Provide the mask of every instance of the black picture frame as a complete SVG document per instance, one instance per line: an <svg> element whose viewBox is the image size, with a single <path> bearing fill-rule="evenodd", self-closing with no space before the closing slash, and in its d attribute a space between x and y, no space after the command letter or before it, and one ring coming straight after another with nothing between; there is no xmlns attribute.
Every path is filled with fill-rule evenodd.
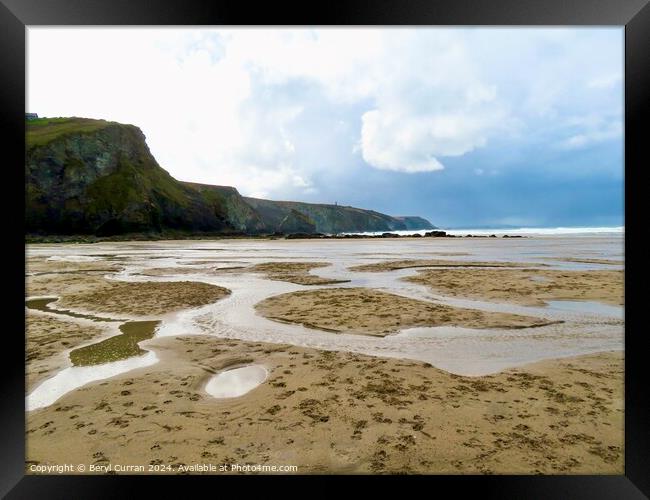
<svg viewBox="0 0 650 500"><path fill-rule="evenodd" d="M5 303L12 321L5 331L4 360L1 379L2 423L0 427L0 495L10 498L110 498L131 493L134 481L149 487L162 485L169 495L172 486L188 488L183 477L25 476L24 339L19 332L24 326L24 303L18 292L24 285L24 235L21 211L24 207L23 192L18 187L24 180L20 163L24 164L25 61L26 25L273 25L277 26L332 25L572 25L625 26L625 253L626 257L625 274L625 474L620 476L422 476L408 478L413 487L427 488L425 481L452 488L456 497L475 489L481 497L516 498L643 498L650 495L650 444L648 392L643 381L647 350L639 310L642 274L628 271L639 263L643 245L632 236L641 229L643 147L646 140L642 126L649 121L650 85L650 0L449 0L353 1L310 4L247 3L223 0L0 0L0 71L2 75L0 124L4 163L3 175L11 175L2 197L5 231L4 244L14 261L7 265L4 276L9 285ZM382 488L406 478L365 476L363 482L378 481ZM249 486L254 477L220 476L217 480ZM284 483L305 482L305 477L272 477L276 481ZM330 484L320 479L326 489Z"/></svg>

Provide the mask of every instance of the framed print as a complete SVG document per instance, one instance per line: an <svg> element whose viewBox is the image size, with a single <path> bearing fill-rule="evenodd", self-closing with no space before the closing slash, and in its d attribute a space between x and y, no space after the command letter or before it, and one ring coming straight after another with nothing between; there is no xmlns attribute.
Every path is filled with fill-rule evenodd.
<svg viewBox="0 0 650 500"><path fill-rule="evenodd" d="M642 498L649 494L647 397L641 380L645 342L636 305L640 274L627 272L643 247L626 233L640 224L642 127L647 118L649 8L645 0L552 2L379 2L324 6L316 16L301 10L251 9L232 2L103 2L2 0L3 135L11 184L5 203L10 282L25 289L20 306L14 292L7 293L12 324L4 367L1 492L9 498L124 495L139 480L178 484L180 475L225 480L319 481L323 476L370 481L431 481L500 498Z"/></svg>

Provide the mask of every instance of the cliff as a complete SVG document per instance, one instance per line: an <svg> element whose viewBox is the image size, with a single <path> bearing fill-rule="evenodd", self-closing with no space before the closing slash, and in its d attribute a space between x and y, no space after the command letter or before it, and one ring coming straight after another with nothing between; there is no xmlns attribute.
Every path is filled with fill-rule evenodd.
<svg viewBox="0 0 650 500"><path fill-rule="evenodd" d="M434 229L438 229L432 225L429 221L421 217L417 216L395 216L394 219L396 219L404 224L406 230Z"/></svg>
<svg viewBox="0 0 650 500"><path fill-rule="evenodd" d="M168 232L228 234L291 233L378 231L434 228L427 221L418 217L393 217L373 211L344 206L272 201L242 197L235 188L177 181L158 164L147 147L144 134L136 126L82 118L29 119L26 123L26 206L25 221L27 234L78 234L113 235L129 233L164 233Z"/></svg>
<svg viewBox="0 0 650 500"><path fill-rule="evenodd" d="M268 227L278 228L282 220L293 210L304 214L314 222L316 232L325 233L360 232L388 231L414 229L433 229L434 227L427 221L418 217L405 217L399 218L373 211L346 206L326 204L316 204L287 201L274 201L245 197L244 199L255 209Z"/></svg>
<svg viewBox="0 0 650 500"><path fill-rule="evenodd" d="M239 230L229 214L227 197L203 195L200 190L176 181L170 174L159 166L146 145L145 137L137 127L98 120L72 118L29 120L27 128L26 175L26 231L30 233L53 234L89 234L108 235L135 232L159 232L165 229L199 232L233 232Z"/></svg>

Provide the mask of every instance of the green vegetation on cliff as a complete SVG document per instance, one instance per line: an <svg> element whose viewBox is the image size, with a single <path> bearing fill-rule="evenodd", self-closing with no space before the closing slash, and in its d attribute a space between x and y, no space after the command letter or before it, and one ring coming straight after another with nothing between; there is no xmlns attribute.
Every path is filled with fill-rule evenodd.
<svg viewBox="0 0 650 500"><path fill-rule="evenodd" d="M27 143L28 147L41 146L67 135L72 134L78 134L91 133L116 123L103 120L99 120L71 117L73 118L40 118L27 121Z"/></svg>
<svg viewBox="0 0 650 500"><path fill-rule="evenodd" d="M351 207L293 202L278 202L242 197L235 188L177 181L157 163L147 147L144 134L136 126L83 118L44 118L26 121L26 215L26 233L34 235L116 235L132 233L253 234L281 232L286 233L327 233L434 228L426 220L412 217L397 218L371 211Z"/></svg>

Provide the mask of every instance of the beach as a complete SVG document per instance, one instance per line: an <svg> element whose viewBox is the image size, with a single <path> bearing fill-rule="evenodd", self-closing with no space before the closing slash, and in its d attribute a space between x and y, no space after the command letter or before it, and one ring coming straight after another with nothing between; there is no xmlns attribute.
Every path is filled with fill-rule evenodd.
<svg viewBox="0 0 650 500"><path fill-rule="evenodd" d="M225 473L220 464L293 465L292 473L549 474L622 474L623 466L623 236L598 234L587 237L564 235L515 238L395 238L342 240L227 240L35 244L26 246L27 382L26 473L38 473L37 467L67 463L87 464L88 469L79 473L171 473L204 473ZM244 380L247 391L234 397L214 397L215 377L246 367L258 368L259 380ZM139 466L128 471L116 465Z"/></svg>

